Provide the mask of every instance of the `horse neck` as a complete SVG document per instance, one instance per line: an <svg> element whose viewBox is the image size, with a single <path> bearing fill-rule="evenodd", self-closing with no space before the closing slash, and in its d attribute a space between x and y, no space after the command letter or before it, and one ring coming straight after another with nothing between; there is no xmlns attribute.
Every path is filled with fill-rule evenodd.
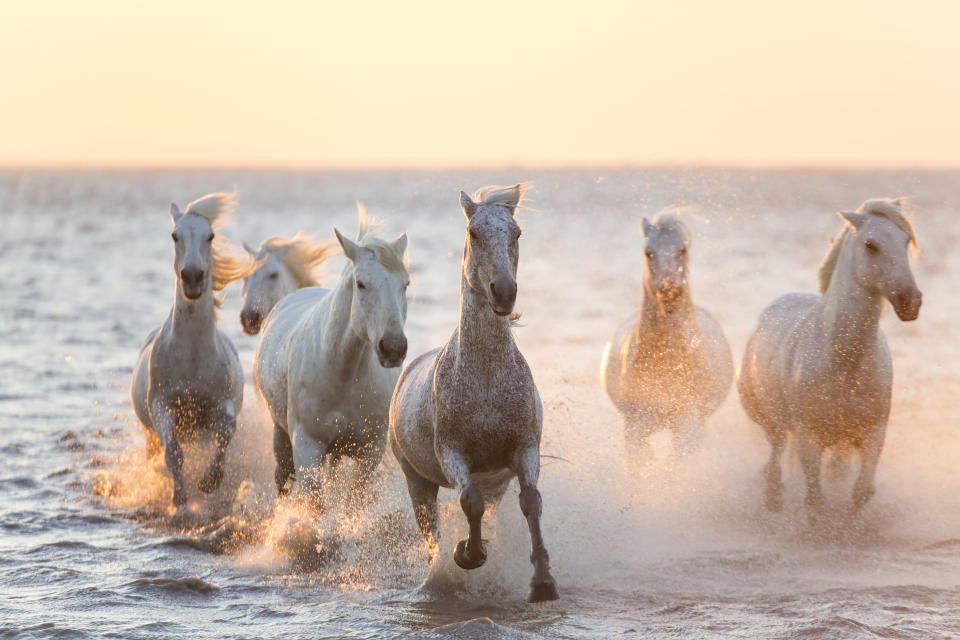
<svg viewBox="0 0 960 640"><path fill-rule="evenodd" d="M184 346L193 350L213 343L216 329L216 313L212 288L208 283L208 288L202 296L196 300L187 300L182 292L181 285L178 278L173 309L171 315L171 327L176 344Z"/></svg>
<svg viewBox="0 0 960 640"><path fill-rule="evenodd" d="M666 313L661 307L656 298L655 294L650 293L645 286L643 302L641 308L641 321L638 325L638 331L647 335L651 334L665 340L675 337L687 342L691 333L697 330L695 306L689 288L685 287L676 306L670 313Z"/></svg>
<svg viewBox="0 0 960 640"><path fill-rule="evenodd" d="M871 353L879 335L879 320L883 305L883 297L865 288L854 275L851 257L848 251L844 250L841 254L835 267L827 290L822 297L822 311L825 324L825 336L832 348L829 352L844 362L856 366L867 353Z"/></svg>
<svg viewBox="0 0 960 640"><path fill-rule="evenodd" d="M345 270L337 286L329 293L330 301L326 316L322 323L310 323L314 326L323 326L323 339L321 346L333 347L332 351L336 354L336 368L354 370L368 359L373 353L371 345L356 334L351 324L351 314L353 295L353 270ZM321 305L317 305L313 313L321 313Z"/></svg>
<svg viewBox="0 0 960 640"><path fill-rule="evenodd" d="M508 353L514 344L509 317L496 315L491 308L485 296L472 288L463 274L461 280L460 315L457 332L457 366L469 366L472 369L487 369L499 361L498 357Z"/></svg>

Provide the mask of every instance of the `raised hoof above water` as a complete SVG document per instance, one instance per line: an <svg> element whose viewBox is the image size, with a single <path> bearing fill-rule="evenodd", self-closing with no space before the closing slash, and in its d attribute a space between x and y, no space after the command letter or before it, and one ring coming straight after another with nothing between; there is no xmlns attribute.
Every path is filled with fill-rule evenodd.
<svg viewBox="0 0 960 640"><path fill-rule="evenodd" d="M222 467L217 466L215 467L211 467L203 476L198 485L199 489L206 494L210 494L218 489L223 479L223 472Z"/></svg>
<svg viewBox="0 0 960 640"><path fill-rule="evenodd" d="M468 570L476 569L482 566L485 562L487 558L482 542L477 557L472 557L467 552L467 540L460 540L458 543L454 552L454 559L457 565L463 569Z"/></svg>
<svg viewBox="0 0 960 640"><path fill-rule="evenodd" d="M536 603L556 600L560 598L555 582L551 580L539 583L531 583L527 598L527 603Z"/></svg>

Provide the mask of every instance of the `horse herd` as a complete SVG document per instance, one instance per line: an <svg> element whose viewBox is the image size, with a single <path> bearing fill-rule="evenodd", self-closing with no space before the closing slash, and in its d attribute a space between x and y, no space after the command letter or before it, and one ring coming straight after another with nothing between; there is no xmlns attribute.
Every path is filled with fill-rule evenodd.
<svg viewBox="0 0 960 640"><path fill-rule="evenodd" d="M356 461L351 496L363 500L370 477L389 445L405 476L416 520L433 562L438 554L438 487L456 488L470 533L455 546L454 561L466 570L486 562L481 522L487 507L497 505L514 477L520 484L519 504L531 534L533 574L527 601L536 602L559 598L541 531L542 500L538 488L543 407L529 367L513 339L520 229L514 217L528 186L484 187L471 197L461 191L459 204L466 218L458 324L447 343L416 358L399 373L407 354L407 236L384 240L361 206L356 241L334 230L347 264L333 289L319 287L314 270L333 255L335 243L320 243L305 235L270 239L242 255L214 233L238 204L233 194L215 193L195 200L183 211L171 204L176 292L170 316L143 343L131 386L133 408L145 429L151 454L162 455L173 480L173 504L179 511L187 504L181 440L211 434L216 450L197 487L208 494L221 485L225 452L234 434L243 396L243 374L235 347L216 327L217 292L234 280L243 279L242 327L247 334L261 334L253 365L253 381L273 420L277 489L323 508L323 465L337 465L345 455ZM748 416L763 427L772 448L766 471L766 506L773 511L782 508L781 457L789 434L794 436L807 483L806 502L812 516L821 512L820 461L825 448L839 446L861 452L861 469L852 494L855 512L870 499L889 412L892 382L891 356L878 321L886 299L903 321L916 319L922 299L910 269L909 252L917 238L897 199L874 199L847 213L820 271L820 294L788 294L765 308L746 349L736 384ZM734 379L733 356L721 328L708 311L693 304L689 281L690 230L678 214L668 211L642 223L644 244L642 308L621 326L604 350L601 373L606 392L624 418L627 449L638 460L646 456L650 434L670 428L679 454L695 447L703 424L724 400Z"/></svg>

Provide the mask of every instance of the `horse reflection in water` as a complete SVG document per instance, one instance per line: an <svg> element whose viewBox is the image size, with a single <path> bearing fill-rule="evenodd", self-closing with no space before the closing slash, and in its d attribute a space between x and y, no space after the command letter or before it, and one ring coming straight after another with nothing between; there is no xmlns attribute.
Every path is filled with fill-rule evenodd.
<svg viewBox="0 0 960 640"><path fill-rule="evenodd" d="M215 491L221 483L226 450L234 434L243 396L243 375L235 347L216 326L216 308L220 304L214 293L245 274L250 263L233 251L228 243L215 236L215 231L238 204L233 194L215 193L191 202L183 213L175 204L171 205L176 289L172 311L162 326L152 332L142 345L132 381L131 398L137 416L147 431L148 444L152 453L164 452L166 465L173 477L173 503L180 513L188 499L183 477L183 453L180 440L187 437L212 433L216 446L213 460L199 482L199 489L207 494Z"/></svg>
<svg viewBox="0 0 960 640"><path fill-rule="evenodd" d="M625 417L625 439L632 459L641 462L649 458L648 436L668 427L673 433L676 452L689 452L699 440L704 422L720 405L728 394L734 376L731 350L719 325L708 311L694 304L690 287L689 256L693 237L688 226L674 210L661 212L651 223L645 217L641 223L645 238L643 279L644 293L641 309L622 324L605 348L601 366L602 381L611 401Z"/></svg>
<svg viewBox="0 0 960 640"><path fill-rule="evenodd" d="M822 452L829 447L853 448L861 453L861 468L853 489L853 509L858 512L874 494L874 477L884 441L891 400L893 371L890 351L878 321L887 300L903 322L918 318L922 297L911 272L908 253L916 244L916 235L909 221L903 216L900 200L876 199L865 202L856 212L841 212L845 226L832 245L820 269L820 295L795 293L780 297L764 310L746 348L738 380L741 402L749 417L762 426L772 447L766 470L766 506L775 512L782 508L781 456L789 433L796 435L802 469L806 479L806 503L814 520L823 507L820 477Z"/></svg>
<svg viewBox="0 0 960 640"><path fill-rule="evenodd" d="M480 190L473 199L461 192L461 206L468 222L463 257L459 325L445 346L422 355L406 368L395 389L390 411L391 447L405 474L414 512L432 561L436 558L438 533L437 494L440 486L455 488L469 525L469 537L459 542L454 553L455 562L465 570L480 567L487 559L480 531L486 503L498 504L513 476L520 481L520 507L527 520L532 544L531 561L535 567L527 600L535 602L559 598L540 528L542 502L537 486L540 464L539 448L542 426L542 405L529 368L512 337L511 318L516 298L520 229L513 217L526 187L521 184L506 188L488 187Z"/></svg>

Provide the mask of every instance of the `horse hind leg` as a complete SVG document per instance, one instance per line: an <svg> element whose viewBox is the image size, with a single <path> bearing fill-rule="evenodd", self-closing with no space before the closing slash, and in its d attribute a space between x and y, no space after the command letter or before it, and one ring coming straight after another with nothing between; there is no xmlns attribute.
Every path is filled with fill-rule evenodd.
<svg viewBox="0 0 960 640"><path fill-rule="evenodd" d="M430 563L439 555L439 539L437 497L439 486L424 478L407 462L403 455L398 453L397 458L406 479L407 486L416 521L421 534L426 544Z"/></svg>
<svg viewBox="0 0 960 640"><path fill-rule="evenodd" d="M778 425L766 430L771 449L770 457L764 471L766 483L765 500L765 507L772 512L778 512L782 510L784 487L782 479L781 459L785 447L787 435L786 429Z"/></svg>
<svg viewBox="0 0 960 640"><path fill-rule="evenodd" d="M215 427L215 440L216 448L213 460L206 472L201 479L198 486L203 493L209 494L218 489L223 479L223 465L227 449L236 431L237 424L233 402L229 400L224 403L224 413L219 418Z"/></svg>
<svg viewBox="0 0 960 640"><path fill-rule="evenodd" d="M822 448L819 442L807 432L799 431L799 446L800 460L806 481L806 495L805 502L810 512L810 517L815 520L820 514L823 508L823 498L820 480Z"/></svg>
<svg viewBox="0 0 960 640"><path fill-rule="evenodd" d="M275 481L279 496L284 496L289 493L291 480L295 473L293 458L293 450L290 438L286 431L282 429L279 425L275 424L274 429L273 445L276 464L275 475Z"/></svg>
<svg viewBox="0 0 960 640"><path fill-rule="evenodd" d="M523 451L517 456L516 471L521 490L519 497L520 508L527 521L531 539L531 553L530 560L534 567L534 573L531 580L527 601L533 603L559 599L556 584L550 572L549 555L544 543L541 529L542 499L537 487L539 472L539 452L535 447Z"/></svg>

